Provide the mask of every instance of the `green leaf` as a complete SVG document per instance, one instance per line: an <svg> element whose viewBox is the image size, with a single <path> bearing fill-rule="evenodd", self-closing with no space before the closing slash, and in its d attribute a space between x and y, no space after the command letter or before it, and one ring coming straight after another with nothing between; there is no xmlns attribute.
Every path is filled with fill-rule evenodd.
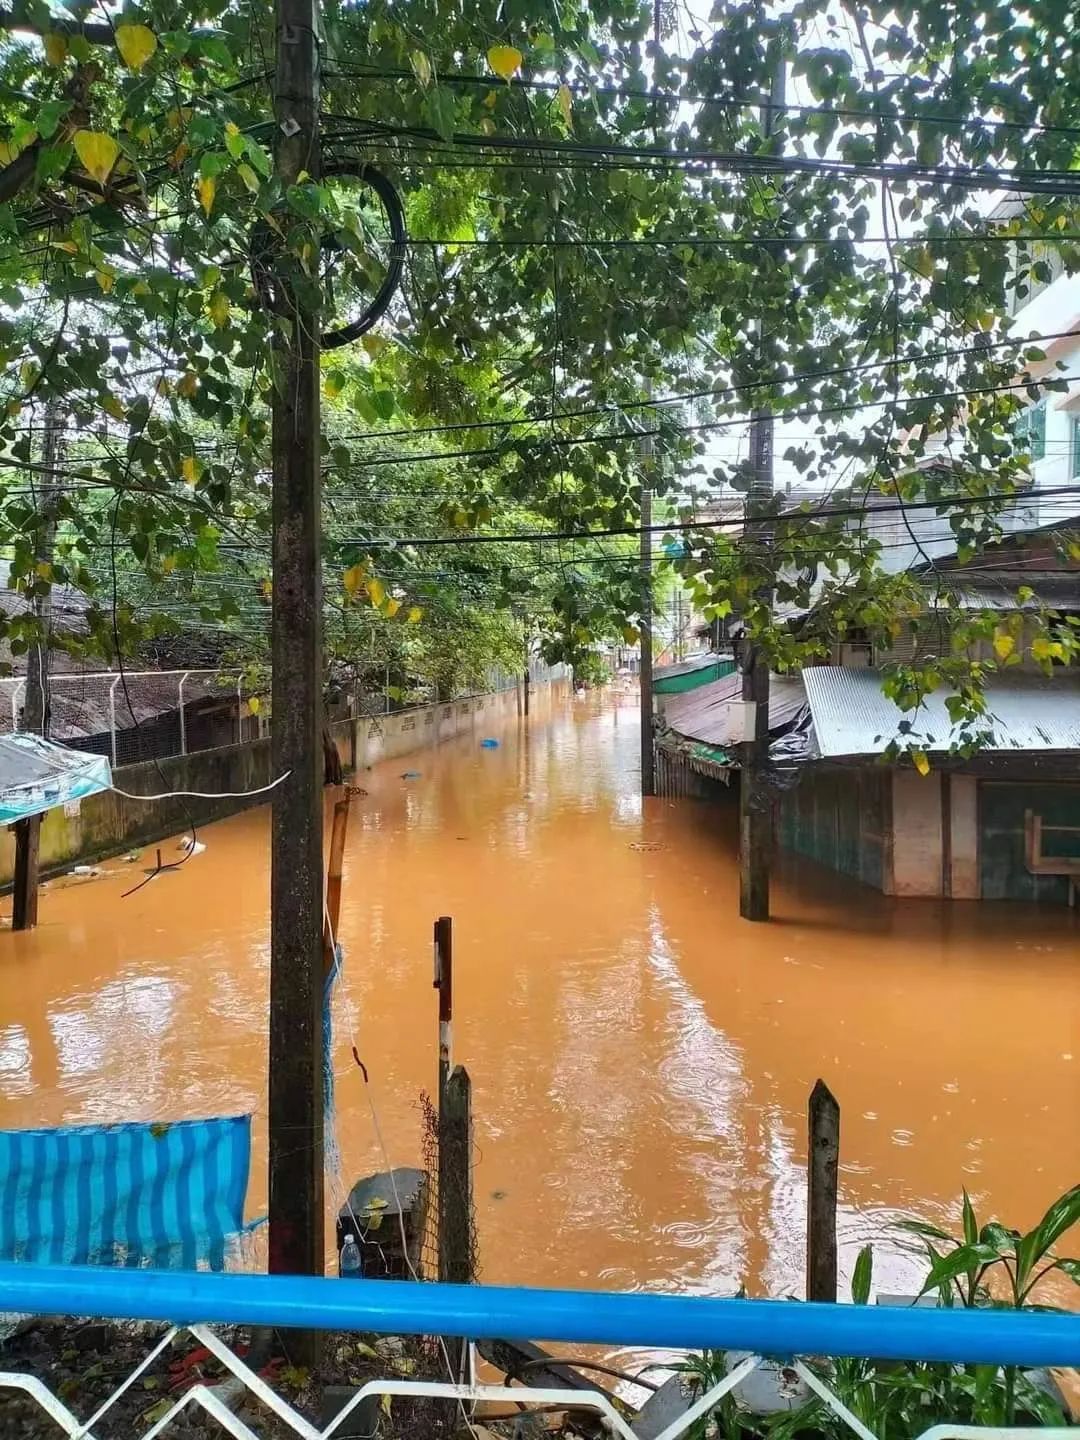
<svg viewBox="0 0 1080 1440"><path fill-rule="evenodd" d="M873 1250L871 1245L866 1245L860 1251L854 1268L852 1282L852 1301L859 1306L868 1304L872 1283L873 1261Z"/></svg>
<svg viewBox="0 0 1080 1440"><path fill-rule="evenodd" d="M937 1258L934 1262L920 1293L925 1294L934 1289L948 1284L985 1264L992 1263L1000 1257L991 1246L976 1244L959 1246L948 1254Z"/></svg>
<svg viewBox="0 0 1080 1440"><path fill-rule="evenodd" d="M240 160L245 156L247 148L245 138L237 125L230 121L225 128L224 136L226 149L231 157L235 160Z"/></svg>
<svg viewBox="0 0 1080 1440"><path fill-rule="evenodd" d="M447 87L438 86L429 91L424 97L422 108L425 118L444 141L452 140L456 127L456 109L454 97Z"/></svg>
<svg viewBox="0 0 1080 1440"><path fill-rule="evenodd" d="M962 1209L964 1238L967 1245L973 1245L979 1243L979 1228L971 1202L970 1197L965 1187L963 1191L963 1200Z"/></svg>
<svg viewBox="0 0 1080 1440"><path fill-rule="evenodd" d="M71 102L66 100L51 100L42 105L37 116L36 127L39 135L46 140L51 139L55 133L60 121L71 109Z"/></svg>
<svg viewBox="0 0 1080 1440"><path fill-rule="evenodd" d="M414 49L410 55L410 63L413 70L422 87L426 89L431 85L433 77L433 69L428 55L420 49Z"/></svg>
<svg viewBox="0 0 1080 1440"><path fill-rule="evenodd" d="M1038 1225L1020 1241L1017 1248L1018 1262L1018 1284L1022 1291L1025 1287L1025 1282L1036 1264L1043 1259L1061 1237L1080 1220L1080 1185L1077 1185L1060 1197L1048 1210Z"/></svg>

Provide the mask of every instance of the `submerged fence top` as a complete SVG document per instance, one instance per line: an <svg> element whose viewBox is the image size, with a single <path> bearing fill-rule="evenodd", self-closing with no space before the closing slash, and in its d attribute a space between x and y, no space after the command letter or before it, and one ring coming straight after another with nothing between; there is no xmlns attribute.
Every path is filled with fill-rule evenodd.
<svg viewBox="0 0 1080 1440"><path fill-rule="evenodd" d="M643 1346L676 1349L734 1349L778 1357L815 1354L1035 1366L1080 1365L1080 1315L1032 1311L887 1308L674 1296L446 1285L374 1280L351 1284L321 1277L135 1271L0 1263L0 1312L66 1314L188 1323L231 1323L377 1332Z"/></svg>

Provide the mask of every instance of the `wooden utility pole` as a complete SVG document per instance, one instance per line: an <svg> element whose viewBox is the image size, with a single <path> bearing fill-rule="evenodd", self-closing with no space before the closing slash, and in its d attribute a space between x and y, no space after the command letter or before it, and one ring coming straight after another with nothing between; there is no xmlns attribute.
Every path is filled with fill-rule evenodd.
<svg viewBox="0 0 1080 1440"><path fill-rule="evenodd" d="M641 588L639 692L641 741L640 751L641 793L644 798L656 794L653 728L652 597L652 500L648 467L651 462L651 438L642 442L643 465L640 492L640 552Z"/></svg>
<svg viewBox="0 0 1080 1440"><path fill-rule="evenodd" d="M51 591L35 601L34 607L39 628L38 640L28 651L23 710L21 729L47 738L49 731L49 657L51 637ZM17 931L32 929L37 925L41 815L34 815L15 823L16 848L13 893L12 928ZM58 491L56 471L63 449L63 413L53 399L46 406L42 455L44 486L38 501L39 524L37 558L40 563L51 564L53 559Z"/></svg>
<svg viewBox="0 0 1080 1440"><path fill-rule="evenodd" d="M837 1297L837 1221L840 1112L838 1103L824 1082L819 1079L811 1092L808 1109L808 1135L807 1266L806 1299L812 1301L835 1302Z"/></svg>
<svg viewBox="0 0 1080 1440"><path fill-rule="evenodd" d="M769 738L770 677L767 658L744 638L741 693L749 729L741 747L740 804L740 915L748 920L763 921L769 919L772 836L772 800L766 778ZM750 441L751 480L746 509L744 539L767 567L771 560L772 531L767 519L774 490L774 424L771 408L767 404L752 411ZM779 58L774 67L770 102L763 110L762 125L765 135L771 134L778 111L784 104L784 64ZM755 597L771 607L772 586L765 586ZM765 329L763 320L758 326L759 348Z"/></svg>
<svg viewBox="0 0 1080 1440"><path fill-rule="evenodd" d="M269 1076L269 1267L272 1273L324 1273L323 1122L323 790L320 526L319 307L301 257L286 239L280 240L273 259L278 326L275 348L272 447L273 591L272 656L272 770L289 776L274 792L272 827ZM282 192L297 182L301 172L320 176L318 116L319 23L318 0L276 0L275 163ZM290 1337L296 1363L311 1363L318 1353L314 1336Z"/></svg>

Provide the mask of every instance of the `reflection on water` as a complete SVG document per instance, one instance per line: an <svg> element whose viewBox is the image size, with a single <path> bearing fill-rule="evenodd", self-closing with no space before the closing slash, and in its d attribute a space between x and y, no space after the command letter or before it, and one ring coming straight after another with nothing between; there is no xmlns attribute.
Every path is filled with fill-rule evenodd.
<svg viewBox="0 0 1080 1440"><path fill-rule="evenodd" d="M455 917L455 1056L471 1069L476 1104L477 1188L483 1279L538 1284L788 1294L802 1292L806 1096L822 1075L843 1105L841 1242L845 1274L868 1237L881 1240L878 1280L889 1289L909 1289L918 1268L888 1232L898 1211L949 1224L965 1184L983 1212L1025 1227L1077 1177L1080 1110L1080 952L1074 915L1022 906L894 902L805 864L781 873L769 926L739 921L731 807L655 800L642 809L636 795L638 733L633 699L569 704L481 750L478 736L371 771L347 850L342 938L348 959L336 1014L338 1127L346 1181L383 1164L350 1048L355 1035L394 1164L415 1162L419 1152L418 1092L433 1085L437 1040L430 939L435 915ZM252 1109L257 1115L251 1213L264 1209L268 815L259 810L205 830L206 852L123 900L133 870L117 861L105 879L46 890L37 933L0 936L0 1125L181 1117Z"/></svg>

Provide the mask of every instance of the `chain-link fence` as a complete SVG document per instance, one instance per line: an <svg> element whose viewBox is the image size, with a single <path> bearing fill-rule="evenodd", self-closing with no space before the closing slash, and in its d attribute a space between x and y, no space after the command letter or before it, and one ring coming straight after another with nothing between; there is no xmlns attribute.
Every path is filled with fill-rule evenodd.
<svg viewBox="0 0 1080 1440"><path fill-rule="evenodd" d="M48 676L48 737L68 746L107 756L115 766L191 753L254 740L266 732L267 724L258 696L246 693L241 673L194 669L161 671L62 672ZM25 696L26 678L18 677L0 681L0 733L20 728Z"/></svg>
<svg viewBox="0 0 1080 1440"><path fill-rule="evenodd" d="M470 1138L463 1151L452 1131L453 1122L441 1124L439 1110L426 1092L422 1092L418 1104L421 1126L421 1163L427 1178L426 1191L427 1201L419 1250L421 1277L428 1280L440 1280L440 1263L444 1272L449 1258L461 1277L467 1275L472 1282L479 1277L478 1243L472 1183L473 1156ZM458 1227L460 1254L450 1257L444 1254L440 1262L440 1238L441 1218L447 1214L447 1200L453 1201L448 1210L462 1216L464 1223Z"/></svg>

